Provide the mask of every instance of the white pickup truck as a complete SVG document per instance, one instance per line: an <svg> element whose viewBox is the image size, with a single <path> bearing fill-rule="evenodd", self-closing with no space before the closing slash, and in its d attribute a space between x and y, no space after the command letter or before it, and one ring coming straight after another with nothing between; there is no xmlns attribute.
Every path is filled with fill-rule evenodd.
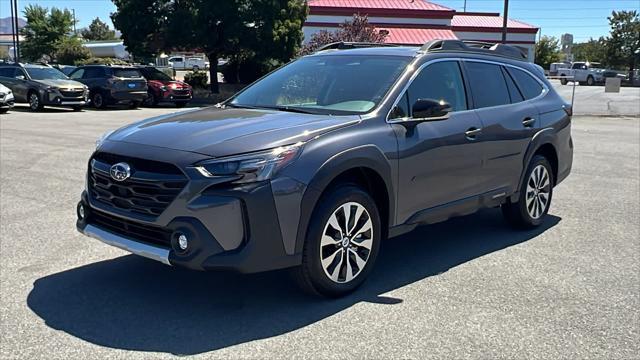
<svg viewBox="0 0 640 360"><path fill-rule="evenodd" d="M572 77L572 79L562 78L560 80L562 85L566 85L568 81L572 81L577 82L581 85L587 85L591 86L599 83L603 83L605 79L604 74L604 69L599 68L600 63L580 62L573 62L570 68L561 68L557 70L557 75L563 77Z"/></svg>
<svg viewBox="0 0 640 360"><path fill-rule="evenodd" d="M202 58L196 57L175 56L168 58L168 64L172 67L177 70L204 70L209 68L209 62Z"/></svg>

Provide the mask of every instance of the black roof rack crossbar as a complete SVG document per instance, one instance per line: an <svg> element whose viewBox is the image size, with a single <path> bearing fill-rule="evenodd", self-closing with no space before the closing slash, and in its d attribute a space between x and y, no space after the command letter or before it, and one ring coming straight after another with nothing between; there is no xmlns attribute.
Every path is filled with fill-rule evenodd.
<svg viewBox="0 0 640 360"><path fill-rule="evenodd" d="M422 52L445 51L457 51L483 53L489 55L497 55L519 59L527 59L527 56L520 50L516 47L499 43L492 43L473 41L451 40L432 40L424 44L420 49Z"/></svg>
<svg viewBox="0 0 640 360"><path fill-rule="evenodd" d="M399 46L394 44L381 43L361 42L346 42L342 41L340 42L336 42L325 45L317 49L316 52L327 50L340 50L361 48L378 47L388 47Z"/></svg>

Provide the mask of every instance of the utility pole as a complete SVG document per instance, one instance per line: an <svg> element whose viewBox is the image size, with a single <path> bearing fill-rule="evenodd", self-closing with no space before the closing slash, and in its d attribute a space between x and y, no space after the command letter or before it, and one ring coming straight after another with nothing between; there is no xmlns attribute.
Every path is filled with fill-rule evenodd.
<svg viewBox="0 0 640 360"><path fill-rule="evenodd" d="M75 9L72 9L73 19L73 23L74 35L77 36L76 23Z"/></svg>
<svg viewBox="0 0 640 360"><path fill-rule="evenodd" d="M13 20L15 25L15 29L14 33L15 33L14 55L14 63L18 63L20 59L19 46L20 48L19 41L19 30L18 13L19 15L18 8L18 4L17 0L13 0L14 17Z"/></svg>
<svg viewBox="0 0 640 360"><path fill-rule="evenodd" d="M503 20L502 39L502 43L506 45L507 39L507 35L508 15L508 8L509 0L504 0Z"/></svg>
<svg viewBox="0 0 640 360"><path fill-rule="evenodd" d="M463 12L466 12L467 4L467 0L464 0Z"/></svg>
<svg viewBox="0 0 640 360"><path fill-rule="evenodd" d="M11 17L10 21L11 23L11 28L12 34L11 32L12 38L12 42L14 54L14 59L15 61L16 53L16 42L15 37L17 33L15 28L15 24L13 18L15 17L13 5L13 1L10 1L10 5Z"/></svg>

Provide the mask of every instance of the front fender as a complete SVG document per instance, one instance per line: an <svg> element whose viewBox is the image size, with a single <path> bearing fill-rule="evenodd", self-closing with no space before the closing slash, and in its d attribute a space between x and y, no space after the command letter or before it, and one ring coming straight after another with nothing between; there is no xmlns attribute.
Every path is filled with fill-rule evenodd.
<svg viewBox="0 0 640 360"><path fill-rule="evenodd" d="M341 174L351 169L358 168L367 168L376 172L384 181L389 199L389 225L392 225L392 221L395 217L395 208L396 202L392 179L392 167L388 160L383 153L377 146L371 144L352 148L338 153L331 157L323 163L313 175L302 198L301 205L300 219L296 239L296 253L301 252L305 240L307 228L314 210L323 192L330 184L333 180Z"/></svg>

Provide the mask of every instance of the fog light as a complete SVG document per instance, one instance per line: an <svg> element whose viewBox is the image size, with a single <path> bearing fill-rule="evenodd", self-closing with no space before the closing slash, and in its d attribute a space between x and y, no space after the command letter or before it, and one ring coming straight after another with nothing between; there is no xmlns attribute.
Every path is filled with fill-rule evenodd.
<svg viewBox="0 0 640 360"><path fill-rule="evenodd" d="M188 246L188 241L187 237L184 234L180 234L178 238L178 244L181 250L186 250Z"/></svg>
<svg viewBox="0 0 640 360"><path fill-rule="evenodd" d="M78 215L81 220L83 220L85 217L85 210L83 205L81 203L78 208Z"/></svg>

